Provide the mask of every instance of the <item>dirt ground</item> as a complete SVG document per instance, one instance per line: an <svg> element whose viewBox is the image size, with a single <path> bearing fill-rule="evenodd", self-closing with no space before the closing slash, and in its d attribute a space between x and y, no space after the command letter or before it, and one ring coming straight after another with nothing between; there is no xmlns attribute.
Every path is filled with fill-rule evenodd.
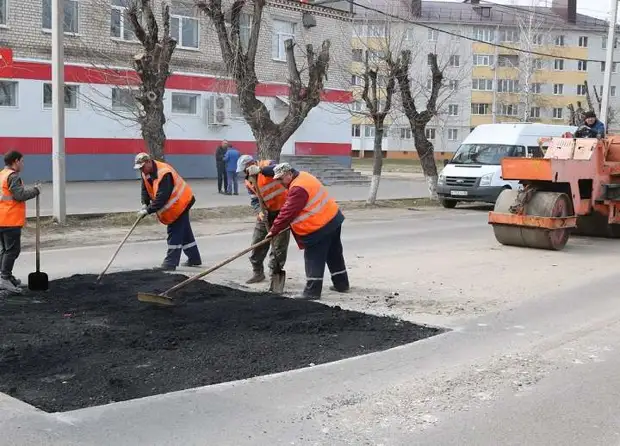
<svg viewBox="0 0 620 446"><path fill-rule="evenodd" d="M0 299L0 391L47 411L59 412L305 367L390 348L438 334L440 330L394 319L345 310L316 302L295 300L263 293L251 293L199 281L176 293L180 306L162 308L139 302L136 297L138 291L162 292L186 277L179 274L165 274L149 271L133 271L108 275L100 285L94 285L95 275L78 275L50 282L50 291L39 293L26 291L24 295Z"/></svg>

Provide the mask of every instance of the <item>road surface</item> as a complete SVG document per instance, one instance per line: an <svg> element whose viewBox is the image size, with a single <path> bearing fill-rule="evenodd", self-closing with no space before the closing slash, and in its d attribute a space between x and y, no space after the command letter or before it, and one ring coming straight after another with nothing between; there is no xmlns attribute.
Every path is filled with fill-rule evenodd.
<svg viewBox="0 0 620 446"><path fill-rule="evenodd" d="M343 298L326 292L325 303L450 327L451 332L387 351L272 376L190 390L59 414L47 414L0 395L0 445L90 446L99 445L241 446L246 445L432 445L530 445L595 446L620 444L620 356L620 314L617 259L620 241L574 237L562 253L498 246L482 210L458 209L415 211L379 211L350 213L343 229L344 247L354 290ZM60 248L44 252L42 265L52 278L75 273L98 273L115 248L116 240L108 239L105 246ZM250 223L240 230L200 236L204 262L211 264L248 245ZM165 241L145 241L130 244L121 251L114 269L135 269L158 263L165 250ZM239 286L250 274L248 259L241 259L213 275L212 281ZM299 289L303 280L302 254L291 244L288 267L288 290ZM24 279L35 261L28 251L18 261L18 275ZM106 238L103 232L92 237Z"/></svg>

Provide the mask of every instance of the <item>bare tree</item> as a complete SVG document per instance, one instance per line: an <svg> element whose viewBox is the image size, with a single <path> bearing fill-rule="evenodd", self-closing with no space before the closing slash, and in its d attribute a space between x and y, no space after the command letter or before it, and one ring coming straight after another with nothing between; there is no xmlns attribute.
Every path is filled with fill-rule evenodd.
<svg viewBox="0 0 620 446"><path fill-rule="evenodd" d="M440 90L443 84L444 76L438 65L436 53L428 53L428 60L431 70L431 92L426 102L425 110L419 111L416 106L416 99L412 93L409 72L411 65L411 50L404 50L392 68L400 89L403 110L409 122L414 138L415 146L427 184L431 199L437 199L437 185L438 175L433 145L426 136L425 130L428 123L438 113L437 104Z"/></svg>
<svg viewBox="0 0 620 446"><path fill-rule="evenodd" d="M602 96L597 89L596 86L590 86L588 82L584 80L585 95L587 110L583 108L581 102L577 100L577 108L572 104L568 104L569 116L568 121L569 125L579 126L583 125L585 111L594 111L599 117L602 109ZM608 105L606 128L607 132L610 127L616 122L616 110L609 106ZM602 86L598 87L603 91L602 90Z"/></svg>
<svg viewBox="0 0 620 446"><path fill-rule="evenodd" d="M292 39L285 40L285 47L289 80L289 103L288 114L281 122L275 123L271 118L268 108L256 97L256 88L259 82L256 72L256 60L263 13L267 0L254 0L252 25L246 50L242 44L240 30L240 18L243 7L248 3L244 0L235 0L230 10L230 32L226 28L227 16L222 7L222 0L198 0L195 5L210 18L215 28L227 73L235 80L240 105L245 119L250 127L257 142L260 156L264 158L279 160L282 148L286 142L301 125L311 110L320 103L330 61L330 40L323 41L321 49L317 55L312 44L305 46L308 82L305 86L295 58L295 45Z"/></svg>

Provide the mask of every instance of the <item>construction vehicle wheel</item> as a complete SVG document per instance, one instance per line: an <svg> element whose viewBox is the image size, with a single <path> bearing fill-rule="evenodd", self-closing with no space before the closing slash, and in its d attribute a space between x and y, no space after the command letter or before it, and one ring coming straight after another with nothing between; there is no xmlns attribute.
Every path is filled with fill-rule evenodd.
<svg viewBox="0 0 620 446"><path fill-rule="evenodd" d="M496 240L501 244L551 250L562 250L567 243L570 233L570 229L558 229L554 230L494 224L493 227ZM525 207L525 215L552 217L565 217L573 214L571 200L566 194L553 192L535 192ZM505 190L499 195L493 211L501 213L510 213L510 208L515 202L519 191L513 190Z"/></svg>

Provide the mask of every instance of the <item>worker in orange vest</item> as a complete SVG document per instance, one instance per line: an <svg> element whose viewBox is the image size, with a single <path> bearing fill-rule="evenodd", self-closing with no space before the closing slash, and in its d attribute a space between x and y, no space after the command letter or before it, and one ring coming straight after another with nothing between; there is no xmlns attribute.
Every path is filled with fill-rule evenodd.
<svg viewBox="0 0 620 446"><path fill-rule="evenodd" d="M350 288L341 241L341 228L345 218L334 199L330 197L328 191L318 179L309 173L295 170L289 163L282 163L274 166L274 179L279 180L288 190L287 198L272 226L267 236L270 237L278 234L289 226L300 248L305 250L304 254L306 277L306 285L300 299L318 300L321 296L325 266L327 263L333 285L330 289L339 292L347 292Z"/></svg>
<svg viewBox="0 0 620 446"><path fill-rule="evenodd" d="M140 152L135 158L134 169L141 171L142 183L141 200L143 205L137 216L142 218L149 214L155 213L159 221L167 226L167 240L168 248L166 256L161 266L154 269L165 271L174 271L179 264L182 250L189 259L182 266L198 267L202 264L201 258L191 226L189 212L195 201L192 189L173 167L166 163L153 160L149 154Z"/></svg>
<svg viewBox="0 0 620 446"><path fill-rule="evenodd" d="M245 184L251 198L250 203L257 216L252 239L252 244L256 244L265 238L267 233L265 218L270 225L276 219L286 199L287 190L281 183L273 179L273 169L277 163L271 160L266 160L258 162L250 155L243 155L238 159L237 173L246 173ZM246 283L250 284L265 281L264 267L263 263L266 256L270 250L269 268L272 276L282 271L286 262L288 247L290 239L290 234L288 231L275 237L272 246L264 245L252 251L250 260L253 270L253 275ZM262 212L256 191L250 180L251 176L255 180L267 209L266 215Z"/></svg>
<svg viewBox="0 0 620 446"><path fill-rule="evenodd" d="M0 185L2 193L0 204L0 289L15 293L20 293L22 284L20 280L14 277L12 272L14 264L21 251L21 239L22 229L26 220L26 201L36 197L40 194L40 186L36 185L31 188L25 188L22 180L19 175L24 166L24 157L19 151L10 151L4 155L5 168L0 171Z"/></svg>

